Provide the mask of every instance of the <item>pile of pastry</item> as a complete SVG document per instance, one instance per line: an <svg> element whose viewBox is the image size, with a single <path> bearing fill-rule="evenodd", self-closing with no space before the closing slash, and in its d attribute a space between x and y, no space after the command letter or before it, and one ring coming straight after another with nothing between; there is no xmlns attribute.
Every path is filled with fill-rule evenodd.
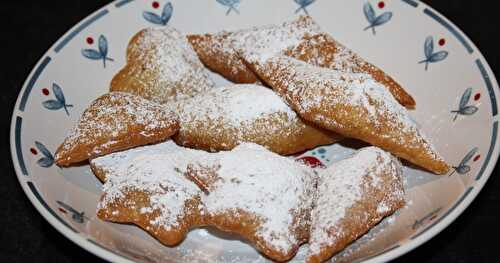
<svg viewBox="0 0 500 263"><path fill-rule="evenodd" d="M189 230L201 226L209 226L240 235L271 260L284 261L291 259L302 244L309 243L307 262L323 262L365 233L385 217L391 215L405 204L400 158L437 174L446 173L449 168L410 116L407 109L415 107L415 101L399 84L382 71L337 42L310 18L305 16L282 24L257 27L230 32L186 36L173 28L145 29L134 36L128 45L126 66L112 78L110 92L95 100L84 112L76 126L57 150L56 163L62 167L89 161L93 172L104 184L96 215L103 220L137 225L166 245L173 246L181 242ZM354 138L373 145L327 168L312 168L285 156L338 141L344 138ZM208 68L236 84L217 88L209 77Z"/></svg>

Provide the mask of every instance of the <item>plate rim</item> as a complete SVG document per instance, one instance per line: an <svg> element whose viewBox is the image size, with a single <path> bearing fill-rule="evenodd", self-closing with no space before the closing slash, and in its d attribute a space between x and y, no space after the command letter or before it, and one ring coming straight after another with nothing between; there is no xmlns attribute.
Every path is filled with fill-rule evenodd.
<svg viewBox="0 0 500 263"><path fill-rule="evenodd" d="M16 139L17 117L23 115L19 108L24 93L30 80L48 55L52 53L55 48L61 44L61 41L70 35L79 27L86 23L95 16L113 6L117 8L134 0L116 0L104 5L88 15L70 28L62 35L43 53L26 78L19 92L11 115L10 136L10 149L13 166L18 180L25 194L36 209L48 223L54 227L57 231L77 245L83 248L89 252L103 259L113 262L133 262L125 256L119 254L98 244L90 238L86 238L68 228L52 214L40 201L29 187L26 178L21 169L17 153ZM440 221L423 230L413 239L407 239L402 244L398 244L385 250L380 253L361 260L367 263L382 262L386 262L394 259L413 250L437 235L446 228L459 217L475 199L490 177L497 163L500 152L500 138L494 144L491 156L483 172L482 177L471 186L462 200L457 199L459 203L453 208L451 212L439 219ZM492 84L495 97L499 98L498 83L496 77L489 64L480 50L476 45L461 29L445 16L427 4L418 0L400 0L411 5L409 2L416 4L415 8L420 5L429 10L442 19L465 40L465 41L477 54L477 59L482 62L485 70L487 72ZM498 122L498 115L492 117L492 120Z"/></svg>

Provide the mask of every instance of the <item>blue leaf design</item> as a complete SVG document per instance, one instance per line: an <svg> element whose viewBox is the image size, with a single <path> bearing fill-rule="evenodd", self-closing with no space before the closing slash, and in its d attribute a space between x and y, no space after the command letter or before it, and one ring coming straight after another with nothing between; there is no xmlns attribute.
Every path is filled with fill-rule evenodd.
<svg viewBox="0 0 500 263"><path fill-rule="evenodd" d="M162 24L165 25L168 23L172 15L173 11L173 7L171 3L172 2L168 2L164 7L162 11L161 20L162 20Z"/></svg>
<svg viewBox="0 0 500 263"><path fill-rule="evenodd" d="M474 106L467 106L465 107L460 109L459 112L460 114L465 115L471 115L477 112L478 111L478 107Z"/></svg>
<svg viewBox="0 0 500 263"><path fill-rule="evenodd" d="M387 22L392 18L392 12L385 12L377 17L371 22L372 26L379 26L386 23Z"/></svg>
<svg viewBox="0 0 500 263"><path fill-rule="evenodd" d="M470 166L466 165L462 165L464 166L460 166L455 169L457 173L461 174L462 175L467 173L471 170Z"/></svg>
<svg viewBox="0 0 500 263"><path fill-rule="evenodd" d="M70 206L61 201L58 200L55 202L65 209L72 213L80 213L74 209Z"/></svg>
<svg viewBox="0 0 500 263"><path fill-rule="evenodd" d="M294 0L296 3L302 7L306 7L312 4L312 3L316 1L317 0Z"/></svg>
<svg viewBox="0 0 500 263"><path fill-rule="evenodd" d="M42 158L37 161L38 165L42 167L47 168L53 165L54 161L53 159L46 157L44 157Z"/></svg>
<svg viewBox="0 0 500 263"><path fill-rule="evenodd" d="M434 49L433 40L432 36L428 36L425 41L424 46L424 51L426 58L428 58L432 56Z"/></svg>
<svg viewBox="0 0 500 263"><path fill-rule="evenodd" d="M460 163L459 166L463 166L467 164L477 152L478 151L478 147L476 147L474 148L467 153Z"/></svg>
<svg viewBox="0 0 500 263"><path fill-rule="evenodd" d="M103 58L107 57L108 49L108 44L106 38L102 35L101 34L98 40L98 44L99 52L101 53L101 57Z"/></svg>
<svg viewBox="0 0 500 263"><path fill-rule="evenodd" d="M460 101L459 108L461 109L467 106L468 103L470 99L472 91L472 87L471 89L470 87L466 89L462 96Z"/></svg>
<svg viewBox="0 0 500 263"><path fill-rule="evenodd" d="M446 51L440 51L433 54L428 58L428 62L438 62L443 60L448 56L448 52Z"/></svg>
<svg viewBox="0 0 500 263"><path fill-rule="evenodd" d="M161 17L154 13L146 11L144 11L143 14L144 19L154 24L163 25L163 19L162 21Z"/></svg>
<svg viewBox="0 0 500 263"><path fill-rule="evenodd" d="M363 5L363 10L366 18L370 24L373 24L376 18L375 12L372 6L369 2L365 2L364 7Z"/></svg>
<svg viewBox="0 0 500 263"><path fill-rule="evenodd" d="M82 51L82 55L87 58L90 59L95 60L99 60L103 58L100 52L92 49L83 49Z"/></svg>
<svg viewBox="0 0 500 263"><path fill-rule="evenodd" d="M55 83L53 83L52 88L54 94L57 100L64 106L66 100L65 99L64 95L60 86Z"/></svg>
<svg viewBox="0 0 500 263"><path fill-rule="evenodd" d="M42 101L42 105L46 108L50 110L57 110L62 108L64 105L65 104L58 100L48 100L43 102Z"/></svg>
<svg viewBox="0 0 500 263"><path fill-rule="evenodd" d="M38 150L46 157L49 157L47 158L53 159L53 157L50 151L41 143L37 141L35 141L35 145Z"/></svg>
<svg viewBox="0 0 500 263"><path fill-rule="evenodd" d="M216 0L217 2L225 6L229 6L232 5L232 1L230 0Z"/></svg>
<svg viewBox="0 0 500 263"><path fill-rule="evenodd" d="M240 3L240 0L215 0L222 5L229 7L226 13L227 16L233 9L236 13L240 14L239 13L235 6Z"/></svg>

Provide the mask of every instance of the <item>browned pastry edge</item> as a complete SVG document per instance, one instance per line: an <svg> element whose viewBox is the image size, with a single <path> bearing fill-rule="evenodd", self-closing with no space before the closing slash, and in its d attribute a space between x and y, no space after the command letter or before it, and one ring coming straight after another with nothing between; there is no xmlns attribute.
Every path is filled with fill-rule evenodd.
<svg viewBox="0 0 500 263"><path fill-rule="evenodd" d="M309 263L318 263L325 262L333 256L365 234L382 220L386 217L391 215L396 211L405 206L405 199L396 200L396 202L391 202L388 210L382 213L377 213L377 208L381 201L386 199L385 192L370 189L365 193L366 199L359 201L351 208L347 209L345 218L340 221L340 225L343 230L342 231L348 230L348 234L343 236L330 246L322 247L319 254L308 255L306 262ZM335 229L329 230L333 232L339 231ZM354 220L351 219L358 219L358 223Z"/></svg>
<svg viewBox="0 0 500 263"><path fill-rule="evenodd" d="M250 84L255 83L260 83L258 76L245 67L242 60L238 57L229 55L223 50L214 49L212 45L207 45L207 43L212 43L215 41L222 43L231 35L231 31L224 34L217 35L213 34L195 35L197 34L187 35L188 40L204 65L212 71L220 74L227 79L236 83L246 83Z"/></svg>
<svg viewBox="0 0 500 263"><path fill-rule="evenodd" d="M127 136L112 139L115 143L108 144L108 148L103 150L98 153L95 152L96 147L108 143L110 138L105 138L102 140L97 141L92 145L79 145L66 154L59 155L60 157L54 160L58 166L68 166L72 164L81 162L101 156L139 146L151 144L164 141L166 140L176 133L179 127L177 122L176 125L167 129L159 131L160 132L153 135L147 136L140 134L142 127L134 127L134 129L130 129ZM62 149L63 145L61 145L55 153L59 153L63 151Z"/></svg>
<svg viewBox="0 0 500 263"><path fill-rule="evenodd" d="M255 124L254 134L247 134L242 141L255 143L264 146L270 150L281 155L289 155L293 154L314 148L318 146L332 144L343 139L342 135L320 128L299 118L300 122L293 128L288 128L292 130L287 138L281 135L271 133L258 135L268 127L275 127L270 123L274 120L258 120ZM175 142L180 145L191 148L200 149L211 152L231 150L240 144L234 133L221 127L222 132L215 136L212 133L204 131L200 129L188 130L181 130L172 137ZM264 139L262 136L266 136Z"/></svg>

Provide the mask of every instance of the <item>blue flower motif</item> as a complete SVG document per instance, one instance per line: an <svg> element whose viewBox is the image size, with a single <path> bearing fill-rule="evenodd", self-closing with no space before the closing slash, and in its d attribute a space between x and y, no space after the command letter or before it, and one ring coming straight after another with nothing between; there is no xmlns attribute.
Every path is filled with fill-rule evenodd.
<svg viewBox="0 0 500 263"><path fill-rule="evenodd" d="M57 200L57 204L65 210L60 210L63 211L69 211L72 215L72 219L76 222L82 224L80 223L84 223L85 219L89 219L82 210L82 212L79 212L70 206L61 201Z"/></svg>
<svg viewBox="0 0 500 263"><path fill-rule="evenodd" d="M432 211L420 219L415 220L415 222L412 226L412 230L416 230L422 226L426 222L432 221L442 209L442 207L441 207Z"/></svg>
<svg viewBox="0 0 500 263"><path fill-rule="evenodd" d="M58 110L62 108L63 108L69 117L69 113L68 108L74 106L71 104L66 104L66 100L63 93L61 88L55 83L53 83L52 88L52 90L54 94L56 99L54 100L49 100L42 102L42 104L46 109L53 110Z"/></svg>
<svg viewBox="0 0 500 263"><path fill-rule="evenodd" d="M82 55L87 58L93 60L102 60L104 68L106 67L106 61L115 61L107 56L108 52L108 43L106 38L102 35L101 34L98 40L98 50L90 49L82 49Z"/></svg>
<svg viewBox="0 0 500 263"><path fill-rule="evenodd" d="M310 15L309 14L306 8L308 6L315 2L317 0L295 0L293 1L299 5L299 8L296 9L295 13L299 13L302 9L306 15Z"/></svg>
<svg viewBox="0 0 500 263"><path fill-rule="evenodd" d="M233 11L238 14L239 14L239 9L238 11L237 7L240 2L240 0L215 0L222 5L223 5L229 8L228 9L226 12L226 15L229 15L231 11Z"/></svg>
<svg viewBox="0 0 500 263"><path fill-rule="evenodd" d="M468 105L472 92L472 88L468 87L465 91L462 96L460 101L458 110L454 110L450 112L455 114L453 121L457 120L458 115L472 115L478 111L478 107L477 107L473 105Z"/></svg>
<svg viewBox="0 0 500 263"><path fill-rule="evenodd" d="M173 10L173 6L171 2L168 2L164 7L160 16L152 12L146 11L143 12L143 15L144 19L151 23L159 25L163 25L163 26L167 24L171 18Z"/></svg>
<svg viewBox="0 0 500 263"><path fill-rule="evenodd" d="M50 151L41 143L37 141L35 141L35 145L37 149L41 152L44 157L40 158L37 162L38 165L42 167L47 168L52 166L54 162L54 158Z"/></svg>
<svg viewBox="0 0 500 263"><path fill-rule="evenodd" d="M443 60L448 56L448 52L446 51L442 51L434 52L434 43L433 38L432 36L428 36L425 41L424 46L424 52L426 59L423 60L418 62L420 64L425 63L425 70L427 70L430 63L435 63Z"/></svg>
<svg viewBox="0 0 500 263"><path fill-rule="evenodd" d="M365 16L369 23L369 26L368 26L364 28L365 31L369 29L371 29L374 35L376 35L376 32L375 27L382 25L388 22L392 17L392 12L385 12L377 16L372 6L369 2L365 2L363 9Z"/></svg>
<svg viewBox="0 0 500 263"><path fill-rule="evenodd" d="M459 164L458 166L454 166L452 167L454 170L449 176L453 175L455 172L461 175L467 174L471 169L471 168L468 164L468 163L477 152L479 148L475 147L467 153Z"/></svg>

